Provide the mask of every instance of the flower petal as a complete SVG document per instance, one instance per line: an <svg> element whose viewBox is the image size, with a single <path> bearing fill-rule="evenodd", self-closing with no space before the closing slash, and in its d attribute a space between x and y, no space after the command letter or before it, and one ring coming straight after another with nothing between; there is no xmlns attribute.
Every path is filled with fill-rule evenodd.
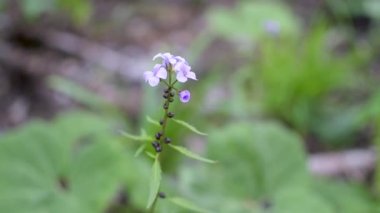
<svg viewBox="0 0 380 213"><path fill-rule="evenodd" d="M196 75L194 72L190 71L186 74L186 77L194 80L197 80Z"/></svg>
<svg viewBox="0 0 380 213"><path fill-rule="evenodd" d="M158 85L160 81L158 77L154 77L154 76L148 79L148 81L149 85L153 87L157 86Z"/></svg>
<svg viewBox="0 0 380 213"><path fill-rule="evenodd" d="M155 60L160 57L160 58L164 58L163 54L161 53L159 53L155 55L152 60Z"/></svg>
<svg viewBox="0 0 380 213"><path fill-rule="evenodd" d="M176 78L179 82L183 83L187 81L187 77L185 76L183 72L179 71L180 72L177 72Z"/></svg>
<svg viewBox="0 0 380 213"><path fill-rule="evenodd" d="M190 101L191 97L191 95L189 91L188 90L184 90L184 91L179 92L180 101L184 103L186 103Z"/></svg>
<svg viewBox="0 0 380 213"><path fill-rule="evenodd" d="M160 67L157 71L155 75L157 77L162 79L166 79L168 74L166 69L164 67Z"/></svg>
<svg viewBox="0 0 380 213"><path fill-rule="evenodd" d="M144 75L144 80L147 82L149 79L150 78L154 76L153 72L151 71L145 71L143 75Z"/></svg>

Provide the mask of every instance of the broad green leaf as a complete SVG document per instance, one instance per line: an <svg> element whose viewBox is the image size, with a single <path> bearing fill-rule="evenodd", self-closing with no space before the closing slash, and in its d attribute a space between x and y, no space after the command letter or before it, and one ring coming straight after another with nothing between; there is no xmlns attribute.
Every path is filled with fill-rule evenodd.
<svg viewBox="0 0 380 213"><path fill-rule="evenodd" d="M341 212L350 212L357 213L364 212L373 213L378 212L375 208L376 200L374 200L369 191L365 190L365 188L357 183L349 182L334 180L318 180L314 182L314 187L318 193L320 195L326 200L333 204Z"/></svg>
<svg viewBox="0 0 380 213"><path fill-rule="evenodd" d="M182 198L178 197L175 197L167 199L172 203L176 205L191 211L202 213L210 213L210 211L203 209L197 206L191 202Z"/></svg>
<svg viewBox="0 0 380 213"><path fill-rule="evenodd" d="M110 123L106 124L105 120L96 116L81 112L64 114L50 123L33 121L22 127L7 133L0 138L0 211L17 213L52 212L58 213L71 212L105 212L118 189L125 171L119 169L123 166L124 155L118 143L112 143L112 140L118 140L107 130Z"/></svg>
<svg viewBox="0 0 380 213"><path fill-rule="evenodd" d="M146 146L146 144L143 144L139 146L139 147L136 151L134 155L136 157L137 157L145 150Z"/></svg>
<svg viewBox="0 0 380 213"><path fill-rule="evenodd" d="M160 126L160 123L157 121L153 119L149 116L146 116L146 118L148 122L157 126Z"/></svg>
<svg viewBox="0 0 380 213"><path fill-rule="evenodd" d="M184 121L176 119L171 119L175 122L187 128L197 134L206 136L207 134L200 131L195 128L195 127Z"/></svg>
<svg viewBox="0 0 380 213"><path fill-rule="evenodd" d="M217 161L212 160L202 157L197 154L192 152L184 147L178 146L171 144L169 144L170 147L183 154L187 156L188 157L204 162L209 163L217 163Z"/></svg>
<svg viewBox="0 0 380 213"><path fill-rule="evenodd" d="M139 136L130 134L126 132L122 131L120 131L122 135L129 139L137 141L152 141L155 139L152 137L150 137L146 135L141 135Z"/></svg>
<svg viewBox="0 0 380 213"><path fill-rule="evenodd" d="M146 209L147 208L148 210L152 206L156 199L157 195L159 191L161 179L161 169L159 159L159 154L156 154L154 164L153 162L152 170L152 174L150 184L150 189L148 201Z"/></svg>

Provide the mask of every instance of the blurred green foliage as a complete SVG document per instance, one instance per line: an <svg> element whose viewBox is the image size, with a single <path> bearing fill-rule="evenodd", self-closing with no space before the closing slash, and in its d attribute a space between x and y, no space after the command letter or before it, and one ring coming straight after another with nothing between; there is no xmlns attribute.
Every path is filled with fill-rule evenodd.
<svg viewBox="0 0 380 213"><path fill-rule="evenodd" d="M112 199L119 183L126 171L122 169L122 153L117 144L112 142L112 135L107 134L108 123L91 116L81 113L75 113L58 119L53 125L38 121L33 122L19 130L15 130L2 137L0 141L1 152L0 169L1 176L0 180L1 190L0 208L2 212L99 212L107 207Z"/></svg>
<svg viewBox="0 0 380 213"><path fill-rule="evenodd" d="M332 48L327 46L328 36L327 32L323 29L317 28L307 35L300 46L300 40L273 40L262 43L259 55L253 67L253 72L258 72L258 75L252 75L253 84L258 84L258 89L262 94L263 109L290 124L302 132L310 131L314 120L319 116L318 112L323 106L324 102L328 96L338 89L342 89L345 85L350 86L353 72L357 66L354 54L335 56Z"/></svg>
<svg viewBox="0 0 380 213"><path fill-rule="evenodd" d="M347 212L351 213L368 212L377 212L376 203L363 187L358 185L325 180L321 181L311 177L307 171L305 154L302 147L302 142L296 133L289 131L277 123L261 122L253 123L243 122L229 125L216 130L212 133L208 142L208 157L220 160L220 164L211 168L202 166L191 168L182 168L180 174L181 188L183 193L188 197L192 197L196 202L217 212L279 212L300 213L309 212L311 208L316 212ZM348 203L344 201L353 201Z"/></svg>
<svg viewBox="0 0 380 213"><path fill-rule="evenodd" d="M335 17L339 19L342 18L347 18L355 16L367 16L374 19L378 21L380 20L380 2L376 0L363 0L359 1L345 0L327 0L326 2L331 11Z"/></svg>
<svg viewBox="0 0 380 213"><path fill-rule="evenodd" d="M45 13L51 13L55 12L60 11L64 13L76 23L81 23L86 22L89 18L91 14L92 10L92 6L91 1L87 0L22 0L20 2L20 6L26 18L33 20L36 19Z"/></svg>
<svg viewBox="0 0 380 213"><path fill-rule="evenodd" d="M231 39L249 39L248 41L252 39L257 39L266 35L265 26L268 21L275 21L280 26L282 35L288 35L293 36L299 34L300 28L297 19L291 12L287 6L278 1L243 1L237 5L234 9L220 7L212 8L208 13L208 19L211 28L211 32L218 36L222 36Z"/></svg>

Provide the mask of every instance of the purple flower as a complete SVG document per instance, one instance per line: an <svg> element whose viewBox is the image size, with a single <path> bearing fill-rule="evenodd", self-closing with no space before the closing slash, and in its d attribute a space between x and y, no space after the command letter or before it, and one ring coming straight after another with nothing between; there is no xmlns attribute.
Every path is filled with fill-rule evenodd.
<svg viewBox="0 0 380 213"><path fill-rule="evenodd" d="M188 62L183 58L179 56L175 56L170 53L166 52L168 53L159 53L153 57L153 60L156 60L158 58L162 58L163 60L162 65L166 67L170 64L174 67L176 64L181 62L182 63L188 64Z"/></svg>
<svg viewBox="0 0 380 213"><path fill-rule="evenodd" d="M187 81L188 78L195 80L197 80L195 73L191 71L191 67L185 62L177 62L174 68L176 72L176 78L179 82L183 83Z"/></svg>
<svg viewBox="0 0 380 213"><path fill-rule="evenodd" d="M191 96L190 92L187 90L182 90L184 91L179 92L179 97L181 102L185 103L189 102L189 99L190 101Z"/></svg>
<svg viewBox="0 0 380 213"><path fill-rule="evenodd" d="M144 77L145 81L149 83L149 85L153 87L158 85L160 81L160 77L162 79L166 79L168 74L166 69L161 65L160 64L156 64L153 69L152 71L148 71L144 72Z"/></svg>
<svg viewBox="0 0 380 213"><path fill-rule="evenodd" d="M158 58L162 58L163 60L162 64L167 67L169 64L169 63L173 65L177 62L177 59L171 54L167 52L168 53L159 53L153 57L153 60L156 60Z"/></svg>
<svg viewBox="0 0 380 213"><path fill-rule="evenodd" d="M264 27L267 33L268 32L270 34L275 35L275 36L279 34L281 29L280 26L280 25L277 21L269 20L264 23Z"/></svg>

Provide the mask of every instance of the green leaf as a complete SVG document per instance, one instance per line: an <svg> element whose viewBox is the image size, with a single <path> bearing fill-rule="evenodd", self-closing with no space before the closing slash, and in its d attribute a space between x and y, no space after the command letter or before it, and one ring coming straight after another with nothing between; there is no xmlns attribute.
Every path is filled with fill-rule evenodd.
<svg viewBox="0 0 380 213"><path fill-rule="evenodd" d="M155 155L147 151L144 153L149 157L153 159L157 158L155 156Z"/></svg>
<svg viewBox="0 0 380 213"><path fill-rule="evenodd" d="M122 135L129 139L137 141L151 141L155 139L146 135L141 135L139 136L133 135L123 131L120 131Z"/></svg>
<svg viewBox="0 0 380 213"><path fill-rule="evenodd" d="M53 212L57 213L72 212L103 212L107 209L115 194L119 189L119 183L124 175L124 171L120 169L123 165L124 154L117 143L112 143L112 140L117 140L111 132L107 131L110 123L99 117L82 112L65 114L50 122L34 121L20 128L11 131L0 138L0 206L1 212L27 213L32 212Z"/></svg>
<svg viewBox="0 0 380 213"><path fill-rule="evenodd" d="M146 118L148 122L157 126L161 126L159 122L155 120L148 116L146 116Z"/></svg>
<svg viewBox="0 0 380 213"><path fill-rule="evenodd" d="M184 121L175 119L171 119L175 122L187 128L197 134L206 136L207 134L200 131L195 128L195 127Z"/></svg>
<svg viewBox="0 0 380 213"><path fill-rule="evenodd" d="M146 146L146 144L143 144L140 146L139 147L136 151L134 155L136 157L137 157L145 150Z"/></svg>
<svg viewBox="0 0 380 213"><path fill-rule="evenodd" d="M155 158L155 160L152 167L152 175L150 185L150 189L148 201L147 205L147 209L148 209L152 206L155 201L160 187L161 177L161 169L159 159L159 154L157 154Z"/></svg>
<svg viewBox="0 0 380 213"><path fill-rule="evenodd" d="M217 163L217 161L212 160L202 157L197 154L192 152L184 147L174 145L170 144L169 145L170 147L185 155L189 157L203 162L210 163Z"/></svg>
<svg viewBox="0 0 380 213"><path fill-rule="evenodd" d="M197 206L189 201L179 197L175 197L167 199L172 203L183 208L193 211L201 213L210 213L210 211L203 209Z"/></svg>

